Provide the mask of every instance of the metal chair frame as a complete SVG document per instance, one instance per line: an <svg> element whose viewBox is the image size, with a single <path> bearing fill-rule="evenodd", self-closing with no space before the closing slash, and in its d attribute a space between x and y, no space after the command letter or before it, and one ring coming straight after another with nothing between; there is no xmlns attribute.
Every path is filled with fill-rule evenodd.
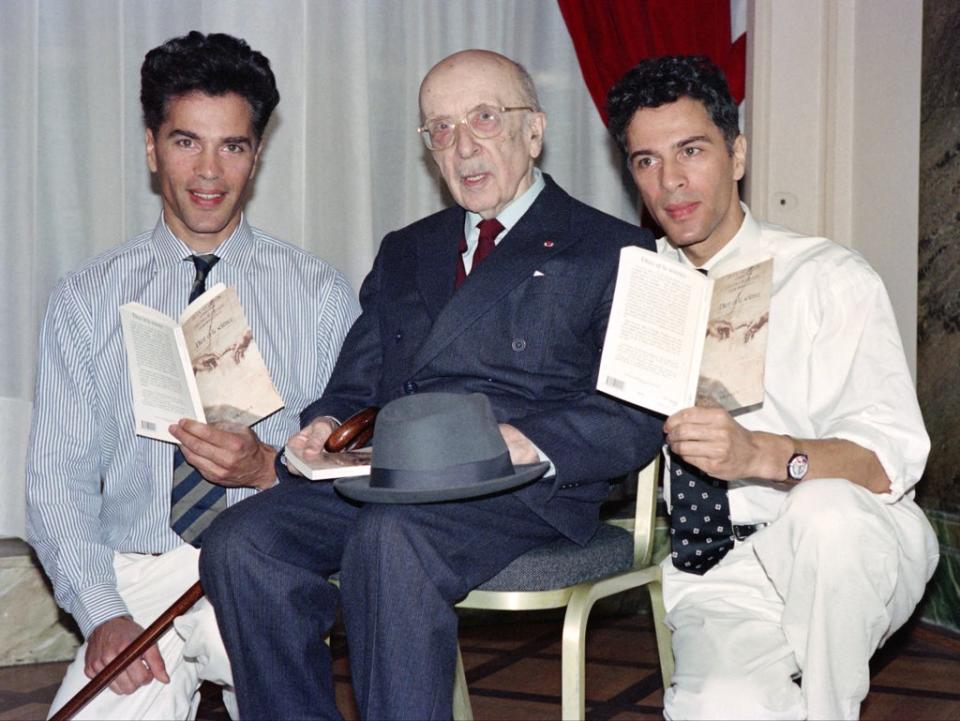
<svg viewBox="0 0 960 721"><path fill-rule="evenodd" d="M562 719L585 719L585 639L589 615L596 601L634 588L646 586L650 595L661 672L664 688L669 687L674 670L670 631L664 624L665 613L662 594L660 566L653 562L659 459L655 460L637 473L637 491L634 517L607 521L633 532L633 565L628 570L575 585L540 591L494 591L475 589L456 606L463 608L506 611L566 608L562 636ZM461 654L458 647L457 666L454 689L453 716L458 721L471 721L473 717Z"/></svg>

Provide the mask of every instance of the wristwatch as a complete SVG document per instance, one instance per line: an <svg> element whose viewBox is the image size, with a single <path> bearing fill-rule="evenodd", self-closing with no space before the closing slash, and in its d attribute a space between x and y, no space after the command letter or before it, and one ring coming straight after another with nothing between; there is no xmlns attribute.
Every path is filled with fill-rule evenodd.
<svg viewBox="0 0 960 721"><path fill-rule="evenodd" d="M794 452L789 459L787 465L787 480L800 481L806 476L809 466L809 459L807 454L798 448L796 441L790 437L790 439L794 446Z"/></svg>

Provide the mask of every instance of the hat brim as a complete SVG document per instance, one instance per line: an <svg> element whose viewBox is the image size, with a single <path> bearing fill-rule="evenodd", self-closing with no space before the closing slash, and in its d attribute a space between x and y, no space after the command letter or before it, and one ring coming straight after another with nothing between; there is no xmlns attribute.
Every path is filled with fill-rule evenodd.
<svg viewBox="0 0 960 721"><path fill-rule="evenodd" d="M541 477L549 467L548 461L532 464L523 464L515 466L515 473L508 476L466 485L429 489L411 489L371 487L369 476L336 479L334 483L336 490L349 499L362 502L396 504L431 503L475 498L517 488Z"/></svg>

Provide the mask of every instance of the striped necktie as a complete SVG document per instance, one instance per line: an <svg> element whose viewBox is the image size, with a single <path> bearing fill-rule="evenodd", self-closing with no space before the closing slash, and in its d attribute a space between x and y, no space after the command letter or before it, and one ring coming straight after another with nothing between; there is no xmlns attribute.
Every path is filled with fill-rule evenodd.
<svg viewBox="0 0 960 721"><path fill-rule="evenodd" d="M226 507L226 489L205 480L200 473L187 462L178 445L174 454L170 521L172 529L190 544L199 547L201 542L201 535L218 513ZM189 298L190 303L204 292L207 275L219 259L215 254L189 256L196 268L196 274Z"/></svg>

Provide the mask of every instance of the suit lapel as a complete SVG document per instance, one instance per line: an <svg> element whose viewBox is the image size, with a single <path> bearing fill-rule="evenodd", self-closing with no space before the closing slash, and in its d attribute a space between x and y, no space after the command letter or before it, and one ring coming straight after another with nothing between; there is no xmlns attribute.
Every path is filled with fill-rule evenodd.
<svg viewBox="0 0 960 721"><path fill-rule="evenodd" d="M472 324L520 283L528 279L541 266L579 241L580 237L570 231L568 196L548 178L546 187L531 207L491 254L471 272L466 281L442 308L427 338L415 358L412 371L416 373L459 336L470 329Z"/></svg>
<svg viewBox="0 0 960 721"><path fill-rule="evenodd" d="M433 237L421 239L416 245L417 263L417 287L423 298L428 312L434 321L453 296L459 242L463 235L464 212L458 208L452 208L445 212L437 232Z"/></svg>

